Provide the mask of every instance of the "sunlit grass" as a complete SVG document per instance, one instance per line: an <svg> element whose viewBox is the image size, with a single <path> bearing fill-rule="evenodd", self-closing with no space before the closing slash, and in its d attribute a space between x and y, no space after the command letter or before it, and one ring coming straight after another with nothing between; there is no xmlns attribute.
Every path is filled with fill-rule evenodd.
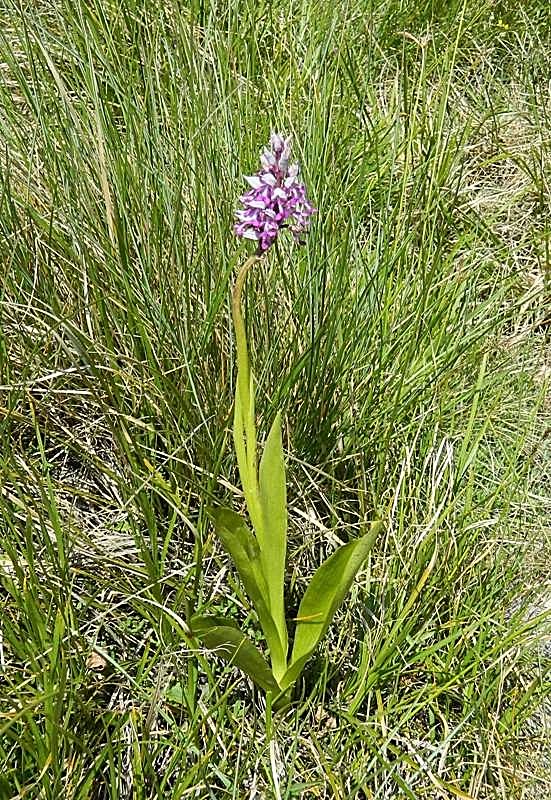
<svg viewBox="0 0 551 800"><path fill-rule="evenodd" d="M548 693L544 618L530 617L527 607L543 609L549 549L549 308L549 91L547 67L551 28L546 3L385 2L175 3L61 0L53 4L4 3L0 36L0 570L3 607L0 644L0 796L8 798L309 798L544 797L547 716L540 709ZM229 302L231 279L247 252L232 234L233 209L271 128L291 133L318 214L305 249L278 247L250 278L246 307L262 432L281 407L290 483L289 606L296 604L314 570L337 544L357 535L366 521L381 514L388 525L324 644L297 688L296 704L267 727L261 696L236 672L191 647L184 634L190 613L206 608L235 618L255 638L256 619L215 539L204 509L215 500L241 504L230 434L235 373Z"/></svg>

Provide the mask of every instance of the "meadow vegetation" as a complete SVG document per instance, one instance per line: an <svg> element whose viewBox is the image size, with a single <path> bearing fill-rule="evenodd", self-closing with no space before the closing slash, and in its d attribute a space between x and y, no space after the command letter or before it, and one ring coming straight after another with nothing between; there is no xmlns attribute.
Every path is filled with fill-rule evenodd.
<svg viewBox="0 0 551 800"><path fill-rule="evenodd" d="M549 786L549 558L551 551L550 329L551 17L548 0L295 0L278 4L262 0L0 0L0 798L45 800L373 798L547 798ZM232 280L251 249L233 235L233 212L272 129L289 134L317 213L303 249L281 240L249 275L245 306L261 434L282 410L290 518L286 592L292 618L314 570L331 552L380 517L386 525L324 641L297 684L292 705L270 718L262 696L240 672L189 641L186 622L195 612L227 615L257 639L258 622L205 511L216 502L244 509L230 433L236 368L230 304Z"/></svg>

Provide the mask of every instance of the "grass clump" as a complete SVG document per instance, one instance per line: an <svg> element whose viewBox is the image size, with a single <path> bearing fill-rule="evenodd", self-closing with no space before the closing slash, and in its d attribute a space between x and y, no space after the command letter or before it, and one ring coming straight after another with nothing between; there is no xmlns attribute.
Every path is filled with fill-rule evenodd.
<svg viewBox="0 0 551 800"><path fill-rule="evenodd" d="M545 568L549 552L549 396L549 87L545 73L551 28L544 3L353 1L334 6L309 0L276 9L270 3L87 2L60 0L52 4L6 2L0 12L0 255L0 572L2 607L0 650L0 796L54 798L543 797L549 776L545 755L549 722ZM292 606L321 560L379 514L389 525L299 687L295 704L268 725L260 697L239 674L189 645L186 620L196 610L227 614L255 635L256 619L215 539L204 510L213 500L240 503L229 433L235 376L229 302L231 277L245 258L230 229L235 200L271 128L292 133L318 214L306 248L297 255L282 247L270 255L268 271L252 275L247 315L262 431L280 408L285 409L290 518L287 594Z"/></svg>

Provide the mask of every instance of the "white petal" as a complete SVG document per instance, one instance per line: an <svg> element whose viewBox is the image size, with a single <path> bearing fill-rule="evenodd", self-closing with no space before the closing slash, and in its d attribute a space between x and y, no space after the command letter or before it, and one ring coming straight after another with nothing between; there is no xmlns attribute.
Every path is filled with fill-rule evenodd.
<svg viewBox="0 0 551 800"><path fill-rule="evenodd" d="M251 187L255 189L260 188L261 184L261 179L257 176L244 176L244 178L251 186Z"/></svg>
<svg viewBox="0 0 551 800"><path fill-rule="evenodd" d="M270 139L270 143L273 150L280 152L284 150L286 142L284 138L279 134L272 132Z"/></svg>
<svg viewBox="0 0 551 800"><path fill-rule="evenodd" d="M254 240L258 240L260 237L261 233L255 230L256 229L248 228L243 234L243 238L251 239Z"/></svg>
<svg viewBox="0 0 551 800"><path fill-rule="evenodd" d="M266 148L261 155L261 163L263 167L267 168L271 167L275 165L275 158L271 152Z"/></svg>

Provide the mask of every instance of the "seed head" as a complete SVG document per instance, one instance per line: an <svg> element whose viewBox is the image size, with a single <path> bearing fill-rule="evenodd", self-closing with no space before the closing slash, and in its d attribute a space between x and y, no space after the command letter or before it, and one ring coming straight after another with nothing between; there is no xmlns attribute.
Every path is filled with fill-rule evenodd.
<svg viewBox="0 0 551 800"><path fill-rule="evenodd" d="M284 228L289 228L298 243L303 243L302 238L309 228L310 218L316 211L306 197L306 190L304 184L298 180L299 170L298 164L289 164L291 137L287 138L272 132L269 148L264 149L261 155L261 169L253 176L244 176L251 188L239 198L244 207L236 211L237 222L235 226L235 232L238 236L258 241L258 251L261 255L273 244L279 232Z"/></svg>

